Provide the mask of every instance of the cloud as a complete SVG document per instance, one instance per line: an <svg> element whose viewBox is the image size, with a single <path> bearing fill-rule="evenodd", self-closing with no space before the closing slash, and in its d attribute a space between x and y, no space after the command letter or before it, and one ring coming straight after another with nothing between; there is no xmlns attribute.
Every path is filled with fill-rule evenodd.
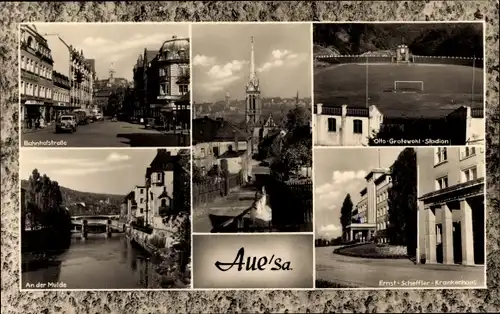
<svg viewBox="0 0 500 314"><path fill-rule="evenodd" d="M323 184L315 188L315 211L323 211L336 213L339 207L341 207L344 199L349 192L352 197L354 193L359 193L365 183L364 178L367 175L366 171L361 170L357 171L333 171L331 181Z"/></svg>
<svg viewBox="0 0 500 314"><path fill-rule="evenodd" d="M166 34L158 33L144 36L139 34L130 37L126 40L122 41L116 41L107 39L100 37L86 37L82 42L83 49L85 54L91 56L107 56L118 53L123 54L130 50L137 50L137 55L143 51L144 47L154 47L155 50L159 50L161 45L164 41L172 38L172 34Z"/></svg>
<svg viewBox="0 0 500 314"><path fill-rule="evenodd" d="M365 178L367 174L366 171L360 170L358 171L334 171L332 176L332 180L334 184L336 184L340 185L348 182L352 182L354 180L361 179Z"/></svg>
<svg viewBox="0 0 500 314"><path fill-rule="evenodd" d="M242 60L234 60L222 65L215 64L211 66L209 70L205 73L207 77L206 82L199 85L207 91L212 93L222 91L227 88L227 86L234 82L238 80L242 77L241 73L248 61ZM207 66L209 61L202 58L197 62L206 62Z"/></svg>
<svg viewBox="0 0 500 314"><path fill-rule="evenodd" d="M276 49L271 52L271 56L270 60L264 63L261 67L257 68L257 72L264 72L272 69L277 67L286 66L295 66L307 60L307 54L297 54L285 49L285 50Z"/></svg>
<svg viewBox="0 0 500 314"><path fill-rule="evenodd" d="M55 174L66 175L81 176L96 173L107 172L131 167L132 166L124 163L124 162L130 160L130 156L114 152L111 153L104 159L99 160L87 158L57 158L43 159L36 162L41 165L56 166L57 168L54 172Z"/></svg>
<svg viewBox="0 0 500 314"><path fill-rule="evenodd" d="M193 59L193 66L200 66L204 67L211 66L215 64L215 57L210 57L203 55L196 55Z"/></svg>
<svg viewBox="0 0 500 314"><path fill-rule="evenodd" d="M77 167L71 168L59 169L54 171L54 173L59 175L80 176L84 176L96 173L101 173L124 169L132 167L132 165L115 165L117 166L97 167L93 167L75 168Z"/></svg>
<svg viewBox="0 0 500 314"><path fill-rule="evenodd" d="M209 76L214 79L224 79L230 77L234 75L242 70L244 65L248 63L247 61L234 60L224 65L213 65L209 71L207 72L208 76Z"/></svg>
<svg viewBox="0 0 500 314"><path fill-rule="evenodd" d="M223 91L227 86L241 78L241 76L231 76L223 79L215 80L202 84L201 85L202 88L210 92L216 92Z"/></svg>
<svg viewBox="0 0 500 314"><path fill-rule="evenodd" d="M118 161L123 161L130 160L131 158L130 156L122 154L115 153L111 153L107 158L106 160L111 162Z"/></svg>
<svg viewBox="0 0 500 314"><path fill-rule="evenodd" d="M327 225L323 225L319 227L316 231L316 236L323 238L329 239L338 237L342 235L342 228L338 225L333 224L329 224Z"/></svg>

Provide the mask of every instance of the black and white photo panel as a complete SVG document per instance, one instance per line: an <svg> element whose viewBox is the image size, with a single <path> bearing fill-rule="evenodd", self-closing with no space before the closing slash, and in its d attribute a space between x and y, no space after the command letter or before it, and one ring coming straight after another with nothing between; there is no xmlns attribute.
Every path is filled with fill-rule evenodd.
<svg viewBox="0 0 500 314"><path fill-rule="evenodd" d="M105 290L170 289L191 289L191 249L190 216L191 212L190 167L191 153L189 149L101 149L97 150L33 149L24 148L21 152L20 178L21 184L20 210L21 214L21 289Z"/></svg>
<svg viewBox="0 0 500 314"><path fill-rule="evenodd" d="M466 23L317 23L313 24L314 70L314 110L313 114L314 142L317 146L422 146L483 145L485 138L484 103L484 55L483 38L484 26L482 22Z"/></svg>

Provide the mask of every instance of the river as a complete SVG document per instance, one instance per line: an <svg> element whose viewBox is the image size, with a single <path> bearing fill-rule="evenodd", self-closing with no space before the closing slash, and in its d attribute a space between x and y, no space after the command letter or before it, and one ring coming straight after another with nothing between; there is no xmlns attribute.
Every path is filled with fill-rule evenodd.
<svg viewBox="0 0 500 314"><path fill-rule="evenodd" d="M107 238L103 235L90 234L87 240L83 241L73 237L70 248L60 254L49 257L50 261L35 269L29 267L22 272L22 289L45 288L36 283L57 283L61 289L128 289L155 288L158 282L152 257L135 244L131 243L123 234L113 234L112 238Z"/></svg>

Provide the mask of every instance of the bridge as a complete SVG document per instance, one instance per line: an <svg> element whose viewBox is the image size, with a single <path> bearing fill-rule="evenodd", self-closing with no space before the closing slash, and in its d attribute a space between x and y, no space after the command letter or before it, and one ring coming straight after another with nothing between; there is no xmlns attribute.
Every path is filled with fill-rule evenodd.
<svg viewBox="0 0 500 314"><path fill-rule="evenodd" d="M126 223L119 220L119 215L82 215L78 216L71 216L72 224L72 233L76 235L79 234L82 239L87 239L89 234L104 234L108 237L111 237L112 233L120 233L125 232L126 227Z"/></svg>

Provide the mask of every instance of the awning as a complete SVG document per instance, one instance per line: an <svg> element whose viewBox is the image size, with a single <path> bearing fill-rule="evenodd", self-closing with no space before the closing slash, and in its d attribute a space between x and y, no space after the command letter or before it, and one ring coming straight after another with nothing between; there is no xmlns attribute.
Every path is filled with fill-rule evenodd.
<svg viewBox="0 0 500 314"><path fill-rule="evenodd" d="M32 100L28 100L24 102L25 105L29 105L42 106L44 105L44 102Z"/></svg>

